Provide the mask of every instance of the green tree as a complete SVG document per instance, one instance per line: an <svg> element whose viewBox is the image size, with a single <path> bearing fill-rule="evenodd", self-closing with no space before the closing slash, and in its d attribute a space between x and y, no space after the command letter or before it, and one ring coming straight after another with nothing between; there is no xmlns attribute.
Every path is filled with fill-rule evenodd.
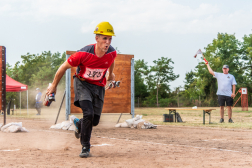
<svg viewBox="0 0 252 168"><path fill-rule="evenodd" d="M52 81L57 70L61 64L65 61L66 55L65 53L61 54L59 52L52 54L50 51L46 52L46 51L36 55L34 54L27 53L27 55L23 55L21 56L22 60L22 63L18 62L17 61L13 68L8 64L7 65L7 69L6 71L9 76L15 80L24 84L28 85L29 90L35 89L37 87L44 89L48 86L48 83L52 82ZM7 93L8 98L10 97L15 98L19 103L19 95L18 97L16 93ZM59 84L59 88L64 88L65 84L65 80L64 76ZM30 99L30 103L34 101L34 97L29 95ZM25 101L27 100L22 100L21 104L26 104ZM30 92L29 92L29 94L34 94Z"/></svg>
<svg viewBox="0 0 252 168"><path fill-rule="evenodd" d="M245 71L244 76L244 80L241 86L242 87L247 87L248 91L248 98L249 104L251 104L252 98L252 85L251 87L252 79L252 34L248 35L249 36L245 35L243 38L243 40L241 49L242 51L242 57L245 61L244 67L242 69Z"/></svg>
<svg viewBox="0 0 252 168"><path fill-rule="evenodd" d="M251 75L249 76L252 76L252 34L248 35L249 36L245 35L243 38L243 40L241 49L242 53L242 58L247 61L245 64L246 67L243 68L247 69L246 68L250 71Z"/></svg>
<svg viewBox="0 0 252 168"><path fill-rule="evenodd" d="M148 66L146 61L145 63L143 59L141 60L136 60L134 66L135 72L134 70L135 79L134 77L135 81L134 80L135 88L135 99L136 101L139 97L142 100L150 94L148 93L146 84L144 82L144 77L146 74L148 70Z"/></svg>
<svg viewBox="0 0 252 168"><path fill-rule="evenodd" d="M44 56L44 61L38 68L37 72L31 75L30 82L32 85L39 86L46 86L53 80L54 76L60 65L64 62L66 57L65 53L62 54L62 55L59 53L50 54L52 53L45 53ZM61 83L64 83L65 79L64 76L61 80Z"/></svg>
<svg viewBox="0 0 252 168"><path fill-rule="evenodd" d="M147 82L152 93L153 93L154 89L156 90L156 97L157 105L158 107L159 91L159 90L162 85L162 91L167 93L170 90L169 87L168 83L175 80L175 79L179 77L179 75L175 75L173 71L174 67L170 65L175 63L171 60L171 58L162 57L157 60L153 60L154 66L150 66L150 70L148 74L147 81Z"/></svg>
<svg viewBox="0 0 252 168"><path fill-rule="evenodd" d="M190 86L195 80L195 73L191 70L190 72L186 73L185 79L184 84L185 82L185 89L186 89L190 88Z"/></svg>

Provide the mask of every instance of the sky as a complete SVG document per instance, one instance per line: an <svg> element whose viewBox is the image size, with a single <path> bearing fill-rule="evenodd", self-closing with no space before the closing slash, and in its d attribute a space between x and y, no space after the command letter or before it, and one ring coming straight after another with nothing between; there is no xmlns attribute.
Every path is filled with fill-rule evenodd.
<svg viewBox="0 0 252 168"><path fill-rule="evenodd" d="M149 65L153 65L153 61L165 56L172 59L175 74L180 74L179 78L169 84L173 91L175 87L184 86L185 73L195 69L195 67L201 60L198 56L195 60L194 56L198 49L202 50L216 38L218 32L222 33L235 34L240 41L244 35L252 34L252 0L190 0L110 0L106 1L98 0L95 1L91 0L0 0L0 45L6 47L7 62L13 66L17 61L21 61L21 55L26 55L28 52L32 54L39 54L45 51L58 52L62 53L67 50L71 50L75 51L89 44L95 43L93 32L97 24L103 21L109 21L113 27L116 37L113 37L111 46L117 47L122 54L134 54L135 60L144 59Z"/></svg>

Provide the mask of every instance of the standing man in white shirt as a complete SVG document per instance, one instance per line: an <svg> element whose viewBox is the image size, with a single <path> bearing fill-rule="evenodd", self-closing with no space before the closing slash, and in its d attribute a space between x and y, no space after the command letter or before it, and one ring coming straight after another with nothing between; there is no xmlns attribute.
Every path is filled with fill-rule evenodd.
<svg viewBox="0 0 252 168"><path fill-rule="evenodd" d="M224 121L224 111L225 103L226 103L228 110L228 116L229 120L228 121L229 123L233 123L232 116L232 111L233 99L235 96L235 92L236 86L237 84L234 76L228 73L229 71L229 66L227 65L223 65L222 71L224 72L222 73L214 72L209 65L207 60L204 58L205 63L207 66L209 73L211 74L217 79L218 87L217 93L218 97L218 102L220 106L220 117L221 115L220 123L223 123Z"/></svg>

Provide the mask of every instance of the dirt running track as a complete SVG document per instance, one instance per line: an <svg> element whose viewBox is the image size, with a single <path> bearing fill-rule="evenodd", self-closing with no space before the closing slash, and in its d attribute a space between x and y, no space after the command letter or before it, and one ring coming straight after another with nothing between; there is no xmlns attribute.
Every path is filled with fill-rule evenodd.
<svg viewBox="0 0 252 168"><path fill-rule="evenodd" d="M170 167L192 168L205 167L231 168L242 167L252 167L252 130L239 130L221 129L203 128L185 127L161 126L154 130L144 130L125 128L115 128L110 124L101 123L98 127L94 128L91 142L93 146L91 149L91 157L87 158L79 158L79 154L81 150L79 140L75 139L73 131L53 130L48 128L52 125L52 121L15 119L16 122L23 122L23 126L29 130L29 133L6 133L0 132L0 167L71 167L75 168L82 167L93 167L97 168L106 167L112 168L125 167L151 167L155 168ZM8 122L14 121L10 119Z"/></svg>

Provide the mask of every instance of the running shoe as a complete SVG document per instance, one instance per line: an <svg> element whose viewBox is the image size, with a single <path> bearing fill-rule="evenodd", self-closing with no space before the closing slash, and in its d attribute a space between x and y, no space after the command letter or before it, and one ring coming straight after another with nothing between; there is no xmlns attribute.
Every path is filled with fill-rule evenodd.
<svg viewBox="0 0 252 168"><path fill-rule="evenodd" d="M78 155L82 158L87 158L88 157L90 152L90 148L83 147L81 153Z"/></svg>
<svg viewBox="0 0 252 168"><path fill-rule="evenodd" d="M232 119L230 118L228 122L230 123L234 123Z"/></svg>
<svg viewBox="0 0 252 168"><path fill-rule="evenodd" d="M80 134L81 130L80 132L80 126L79 119L77 118L74 119L75 131L75 136L78 140L80 138Z"/></svg>
<svg viewBox="0 0 252 168"><path fill-rule="evenodd" d="M224 121L224 119L222 117L219 122L219 123L223 123Z"/></svg>

